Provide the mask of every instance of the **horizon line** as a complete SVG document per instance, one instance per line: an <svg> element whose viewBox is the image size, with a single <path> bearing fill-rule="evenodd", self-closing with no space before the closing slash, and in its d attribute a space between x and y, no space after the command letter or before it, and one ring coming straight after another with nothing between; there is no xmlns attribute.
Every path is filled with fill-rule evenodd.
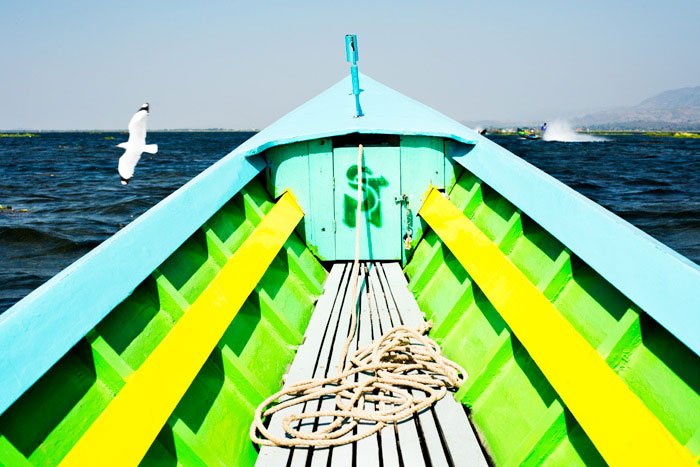
<svg viewBox="0 0 700 467"><path fill-rule="evenodd" d="M20 129L0 129L0 133L40 133L81 132L110 133L129 133L128 129L42 129L22 128ZM258 132L262 130L254 128L233 129L235 128L161 128L159 129L152 129L148 130L148 133L157 132L193 131L212 132Z"/></svg>

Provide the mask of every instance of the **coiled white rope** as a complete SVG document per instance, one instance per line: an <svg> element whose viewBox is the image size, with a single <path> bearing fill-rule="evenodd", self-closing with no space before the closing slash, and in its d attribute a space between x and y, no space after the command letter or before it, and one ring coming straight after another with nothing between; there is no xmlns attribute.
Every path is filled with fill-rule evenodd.
<svg viewBox="0 0 700 467"><path fill-rule="evenodd" d="M442 356L438 344L425 335L433 324L428 322L416 328L401 326L394 327L370 345L356 351L345 365L348 352L355 335L358 291L361 207L362 203L362 144L358 150L358 180L356 222L355 257L352 268L351 325L339 361L337 375L323 379L302 381L287 387L264 400L256 409L250 431L252 441L261 445L295 447L322 447L342 445L363 439L379 431L386 425L399 422L428 407L444 397L448 388L460 388L466 377L466 372L457 364ZM312 401L319 401L335 395L335 410L297 412L284 416L281 422L286 437L275 436L263 423L263 419L290 407ZM332 422L324 426L317 422L312 429L301 431L299 427L310 424L304 420L319 421L322 417L331 418ZM363 429L348 436L346 436L361 424ZM360 381L356 381L359 374L365 375ZM367 402L372 410L364 410Z"/></svg>

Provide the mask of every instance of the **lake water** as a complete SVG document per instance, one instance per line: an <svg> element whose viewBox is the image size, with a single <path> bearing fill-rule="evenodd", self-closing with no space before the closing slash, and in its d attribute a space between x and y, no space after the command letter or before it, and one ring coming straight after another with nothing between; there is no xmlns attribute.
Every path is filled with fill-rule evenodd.
<svg viewBox="0 0 700 467"><path fill-rule="evenodd" d="M133 182L127 187L121 186L115 169L122 151L114 146L127 138L123 133L78 133L43 133L33 138L0 138L0 204L13 206L13 211L0 211L0 313L130 222L253 134L238 132L150 132L148 141L159 143L159 155L144 155ZM700 263L700 140L630 136L611 137L605 142L569 143L521 140L515 137L493 136L493 140L630 222L697 263Z"/></svg>

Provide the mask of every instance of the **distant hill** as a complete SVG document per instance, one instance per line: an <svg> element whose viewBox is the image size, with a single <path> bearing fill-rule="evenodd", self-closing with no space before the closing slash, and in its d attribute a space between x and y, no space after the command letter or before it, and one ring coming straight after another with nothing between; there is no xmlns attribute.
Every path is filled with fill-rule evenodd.
<svg viewBox="0 0 700 467"><path fill-rule="evenodd" d="M666 91L645 100L636 106L614 109L590 114L574 119L573 123L577 126L582 126L592 129L606 129L681 130L700 131L700 86Z"/></svg>

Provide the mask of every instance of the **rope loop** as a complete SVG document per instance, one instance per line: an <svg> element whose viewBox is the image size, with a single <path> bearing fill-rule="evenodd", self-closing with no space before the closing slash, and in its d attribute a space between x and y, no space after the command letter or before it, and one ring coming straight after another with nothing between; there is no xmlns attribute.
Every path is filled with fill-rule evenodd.
<svg viewBox="0 0 700 467"><path fill-rule="evenodd" d="M251 430L251 439L258 444L291 447L323 447L340 445L360 440L377 432L387 425L397 423L430 406L446 395L448 389L458 389L466 378L466 373L460 366L441 355L438 344L426 335L431 326L430 321L416 328L401 326L394 327L370 345L358 350L349 359L342 374L324 379L303 381L292 385L264 400L256 411ZM262 420L299 404L317 401L312 407L321 407L321 401L335 398L334 410L295 411L283 417L281 422L285 437L272 435L274 428L266 427ZM313 430L302 431L299 427L313 425ZM357 374L365 375L360 381L353 381ZM347 435L357 428L355 434Z"/></svg>

